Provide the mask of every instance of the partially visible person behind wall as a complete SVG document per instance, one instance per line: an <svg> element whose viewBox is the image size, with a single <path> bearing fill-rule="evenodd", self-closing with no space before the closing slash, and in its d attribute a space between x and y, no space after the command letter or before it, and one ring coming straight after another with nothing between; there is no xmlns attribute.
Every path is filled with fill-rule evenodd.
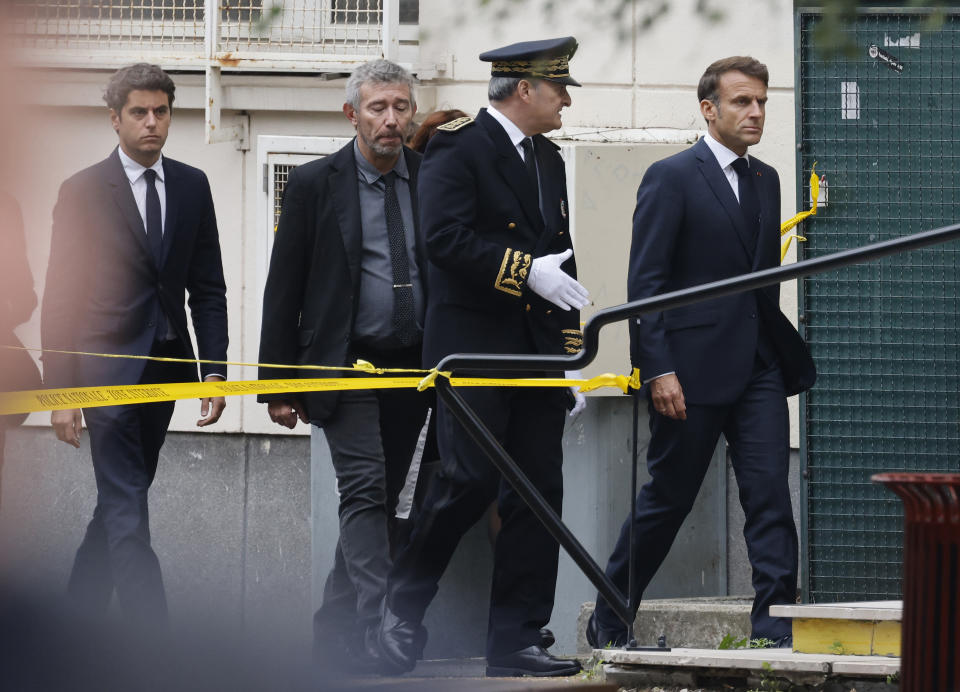
<svg viewBox="0 0 960 692"><path fill-rule="evenodd" d="M454 120L461 118L468 117L466 113L458 109L447 109L431 112L422 122L417 130L410 138L408 142L408 146L421 154L425 152L428 143L436 133L438 127Z"/></svg>

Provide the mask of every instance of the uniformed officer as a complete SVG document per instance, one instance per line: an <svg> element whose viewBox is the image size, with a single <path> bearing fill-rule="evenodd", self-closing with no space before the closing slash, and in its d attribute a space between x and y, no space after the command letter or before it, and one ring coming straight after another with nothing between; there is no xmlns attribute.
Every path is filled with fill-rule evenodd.
<svg viewBox="0 0 960 692"><path fill-rule="evenodd" d="M479 59L493 63L488 92L490 107L440 127L429 145L421 168L419 198L429 260L429 294L424 337L424 365L433 366L448 354L459 352L573 354L580 350L579 309L588 303L588 292L578 283L568 227L568 207L564 165L556 146L542 135L561 126L561 110L572 103L566 87L580 85L570 77L568 63L578 45L573 37L515 44L482 54ZM407 548L400 553L389 576L379 641L383 656L401 672L413 669L427 639L422 620L440 579L461 537L496 498L502 522L495 549L487 643L487 676L570 675L581 670L577 661L554 658L541 645L540 630L551 618L557 573L558 545L442 404L438 412L438 432L443 468L427 496ZM562 436L565 410L573 400L568 389L466 388L459 392L559 514L562 500Z"/></svg>

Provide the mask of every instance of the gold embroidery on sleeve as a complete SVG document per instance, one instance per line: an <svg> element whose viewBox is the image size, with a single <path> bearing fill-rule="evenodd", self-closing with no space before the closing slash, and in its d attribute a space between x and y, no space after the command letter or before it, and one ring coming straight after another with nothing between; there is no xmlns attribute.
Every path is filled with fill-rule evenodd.
<svg viewBox="0 0 960 692"><path fill-rule="evenodd" d="M494 284L496 289L515 296L521 296L523 286L526 281L532 259L531 254L510 248L506 248L499 272Z"/></svg>
<svg viewBox="0 0 960 692"><path fill-rule="evenodd" d="M583 343L581 330L575 329L566 329L561 332L564 337L564 349L566 353L573 354L580 352Z"/></svg>

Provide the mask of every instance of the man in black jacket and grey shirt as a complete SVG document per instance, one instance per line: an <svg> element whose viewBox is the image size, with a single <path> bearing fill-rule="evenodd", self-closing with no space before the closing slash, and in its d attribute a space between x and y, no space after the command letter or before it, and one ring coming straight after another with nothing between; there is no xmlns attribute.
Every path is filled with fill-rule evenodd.
<svg viewBox="0 0 960 692"><path fill-rule="evenodd" d="M348 81L343 112L357 130L356 138L333 155L299 166L291 174L285 192L264 295L260 363L348 366L361 358L381 367L420 367L425 292L424 249L418 221L416 186L420 155L402 145L416 108L412 78L405 69L384 59L358 66ZM359 656L365 666L377 668L364 642L365 632L376 628L390 562L390 525L400 491L411 492L407 476L430 405L429 396L410 389L327 392L264 396L272 420L291 429L301 420L323 429L331 453L339 494L340 535L334 566L326 582L321 609L314 615L315 649L327 662L342 664ZM260 378L304 377L304 371L262 368ZM437 455L427 447L426 460Z"/></svg>

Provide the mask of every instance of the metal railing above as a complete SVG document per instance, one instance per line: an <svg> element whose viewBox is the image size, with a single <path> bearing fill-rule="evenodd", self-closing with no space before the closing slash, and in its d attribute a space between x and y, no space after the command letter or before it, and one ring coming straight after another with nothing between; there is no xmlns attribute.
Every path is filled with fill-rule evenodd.
<svg viewBox="0 0 960 692"><path fill-rule="evenodd" d="M399 61L401 37L405 43L416 43L417 0L13 0L6 9L5 40L13 41L22 64L46 67L112 68L142 60L161 64L168 68L203 70L210 65L247 70L300 71L349 71L350 65L382 56Z"/></svg>

